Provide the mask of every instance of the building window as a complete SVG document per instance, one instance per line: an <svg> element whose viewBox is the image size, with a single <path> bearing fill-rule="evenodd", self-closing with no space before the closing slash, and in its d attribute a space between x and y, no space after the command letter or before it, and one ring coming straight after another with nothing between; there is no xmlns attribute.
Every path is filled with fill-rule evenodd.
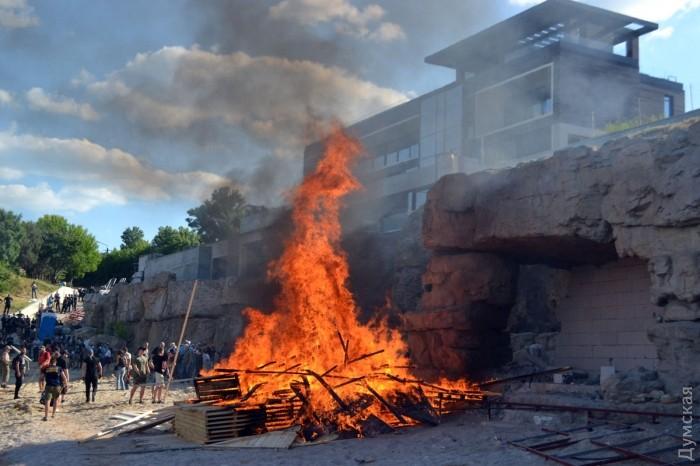
<svg viewBox="0 0 700 466"><path fill-rule="evenodd" d="M670 118L674 113L674 101L673 96L669 95L664 95L664 118Z"/></svg>
<svg viewBox="0 0 700 466"><path fill-rule="evenodd" d="M420 208L426 203L428 190L424 190L418 191L413 191L408 193L408 201L409 213L414 211Z"/></svg>

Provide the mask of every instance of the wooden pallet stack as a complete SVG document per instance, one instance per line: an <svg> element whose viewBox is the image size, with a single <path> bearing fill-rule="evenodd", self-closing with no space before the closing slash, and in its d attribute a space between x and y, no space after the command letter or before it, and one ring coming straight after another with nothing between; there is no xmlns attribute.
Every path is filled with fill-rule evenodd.
<svg viewBox="0 0 700 466"><path fill-rule="evenodd" d="M177 435L186 440L202 444L208 444L245 435L251 435L262 431L265 423L265 408L260 406L251 406L241 407L202 405L192 404L194 405L180 405L175 413L174 425Z"/></svg>

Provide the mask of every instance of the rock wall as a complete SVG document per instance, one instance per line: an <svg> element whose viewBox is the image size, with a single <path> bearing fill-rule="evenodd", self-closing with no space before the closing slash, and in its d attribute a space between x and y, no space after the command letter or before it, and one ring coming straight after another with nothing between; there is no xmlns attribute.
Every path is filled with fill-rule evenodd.
<svg viewBox="0 0 700 466"><path fill-rule="evenodd" d="M173 274L161 273L142 283L116 285L108 295L92 295L86 302L86 325L97 328L98 333L122 334L130 344L150 341L152 345L160 341L176 341L180 333L193 285L193 281L176 281ZM185 338L195 343L212 344L219 350L228 351L243 329L244 321L241 311L251 305L263 307L267 305L265 298L270 292L258 286L240 284L233 279L199 281L189 320Z"/></svg>
<svg viewBox="0 0 700 466"><path fill-rule="evenodd" d="M461 279L443 279L441 287L454 287L450 292L439 291L445 299L424 298L419 311L427 315L464 303L476 285L479 290L489 290L481 276L489 276L496 263L480 264L482 268L464 273L464 264L479 253L521 265L537 264L563 268L584 264L601 264L624 257L636 257L647 261L652 285L648 296L658 308L659 323L648 329L649 337L657 343L660 361L659 369L670 385L677 385L682 377L684 381L700 382L700 365L690 366L700 355L697 338L700 327L700 120L696 117L613 140L598 148L580 147L559 151L550 158L521 165L509 170L468 175L456 174L444 177L430 190L424 215L423 234L425 244L433 253L431 268L438 268L443 276ZM426 284L435 281L436 272L430 269L425 278ZM522 312L523 303L517 303L516 312ZM420 353L422 345L416 342L414 349ZM536 331L550 331L550 325ZM517 316L511 322L519 326ZM543 309L544 320L550 320Z"/></svg>
<svg viewBox="0 0 700 466"><path fill-rule="evenodd" d="M512 263L491 254L469 253L460 255L436 256L431 259L423 278L423 292L418 312L411 312L404 315L404 328L411 351L411 358L425 376L432 376L431 370L441 374L458 376L470 371L499 365L510 359L509 335L504 331L514 296L514 267Z"/></svg>

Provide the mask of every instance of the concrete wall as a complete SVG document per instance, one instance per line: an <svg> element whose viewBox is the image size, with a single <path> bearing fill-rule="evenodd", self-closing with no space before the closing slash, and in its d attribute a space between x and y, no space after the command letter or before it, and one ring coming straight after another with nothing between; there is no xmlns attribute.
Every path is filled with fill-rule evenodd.
<svg viewBox="0 0 700 466"><path fill-rule="evenodd" d="M567 365L597 373L600 366L609 364L611 358L617 370L626 370L639 366L655 369L658 362L656 348L647 338L647 328L656 323L653 314L658 308L650 302L650 280L645 261L625 259L599 267L587 266L572 269L569 290L556 312L561 325L561 330L554 355L556 365Z"/></svg>
<svg viewBox="0 0 700 466"><path fill-rule="evenodd" d="M143 272L144 279L151 278L162 272L174 273L178 280L183 280L206 279L210 278L212 258L212 250L211 246L200 246L164 256L151 255L140 258L139 263L139 272Z"/></svg>

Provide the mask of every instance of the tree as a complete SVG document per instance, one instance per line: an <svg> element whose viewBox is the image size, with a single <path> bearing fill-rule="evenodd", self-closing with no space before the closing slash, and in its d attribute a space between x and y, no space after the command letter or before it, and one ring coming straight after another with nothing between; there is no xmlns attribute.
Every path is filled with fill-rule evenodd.
<svg viewBox="0 0 700 466"><path fill-rule="evenodd" d="M54 281L64 278L71 280L82 277L88 272L96 270L100 261L100 257L97 242L93 236L80 226L70 224L64 217L56 215L46 215L37 220L36 224L41 234L42 240L39 250L37 263L41 266L45 273L49 274Z"/></svg>
<svg viewBox="0 0 700 466"><path fill-rule="evenodd" d="M102 255L101 261L96 271L86 274L83 279L79 281L79 286L88 286L101 285L107 283L111 278L115 278L119 279L124 278L130 279L133 274L137 271L139 256L147 253L150 246L148 242L144 240L130 248L125 248L115 249Z"/></svg>
<svg viewBox="0 0 700 466"><path fill-rule="evenodd" d="M156 253L165 254L169 254L193 247L200 244L200 239L197 233L189 228L183 227L176 228L168 226L164 226L159 228L157 233L151 243L152 251Z"/></svg>
<svg viewBox="0 0 700 466"><path fill-rule="evenodd" d="M34 222L29 221L22 224L23 231L22 240L18 262L20 267L24 269L29 276L36 277L43 275L44 271L39 260L39 255L43 240L41 231L38 225Z"/></svg>
<svg viewBox="0 0 700 466"><path fill-rule="evenodd" d="M87 272L91 272L97 269L101 259L97 242L95 238L84 227L77 225L69 225L68 233L67 250L66 252L69 256L68 266L66 270L68 280L83 277Z"/></svg>
<svg viewBox="0 0 700 466"><path fill-rule="evenodd" d="M149 244L145 239L144 231L138 226L134 226L125 229L121 236L122 243L121 245L121 249L142 249Z"/></svg>
<svg viewBox="0 0 700 466"><path fill-rule="evenodd" d="M16 266L17 264L21 249L24 232L22 225L21 216L10 211L6 210L0 208L0 262L4 262L10 266Z"/></svg>
<svg viewBox="0 0 700 466"><path fill-rule="evenodd" d="M209 243L229 238L239 231L241 219L247 212L249 208L243 195L237 189L226 186L216 189L208 200L199 206L186 211L188 215L187 224L198 233L203 242Z"/></svg>

